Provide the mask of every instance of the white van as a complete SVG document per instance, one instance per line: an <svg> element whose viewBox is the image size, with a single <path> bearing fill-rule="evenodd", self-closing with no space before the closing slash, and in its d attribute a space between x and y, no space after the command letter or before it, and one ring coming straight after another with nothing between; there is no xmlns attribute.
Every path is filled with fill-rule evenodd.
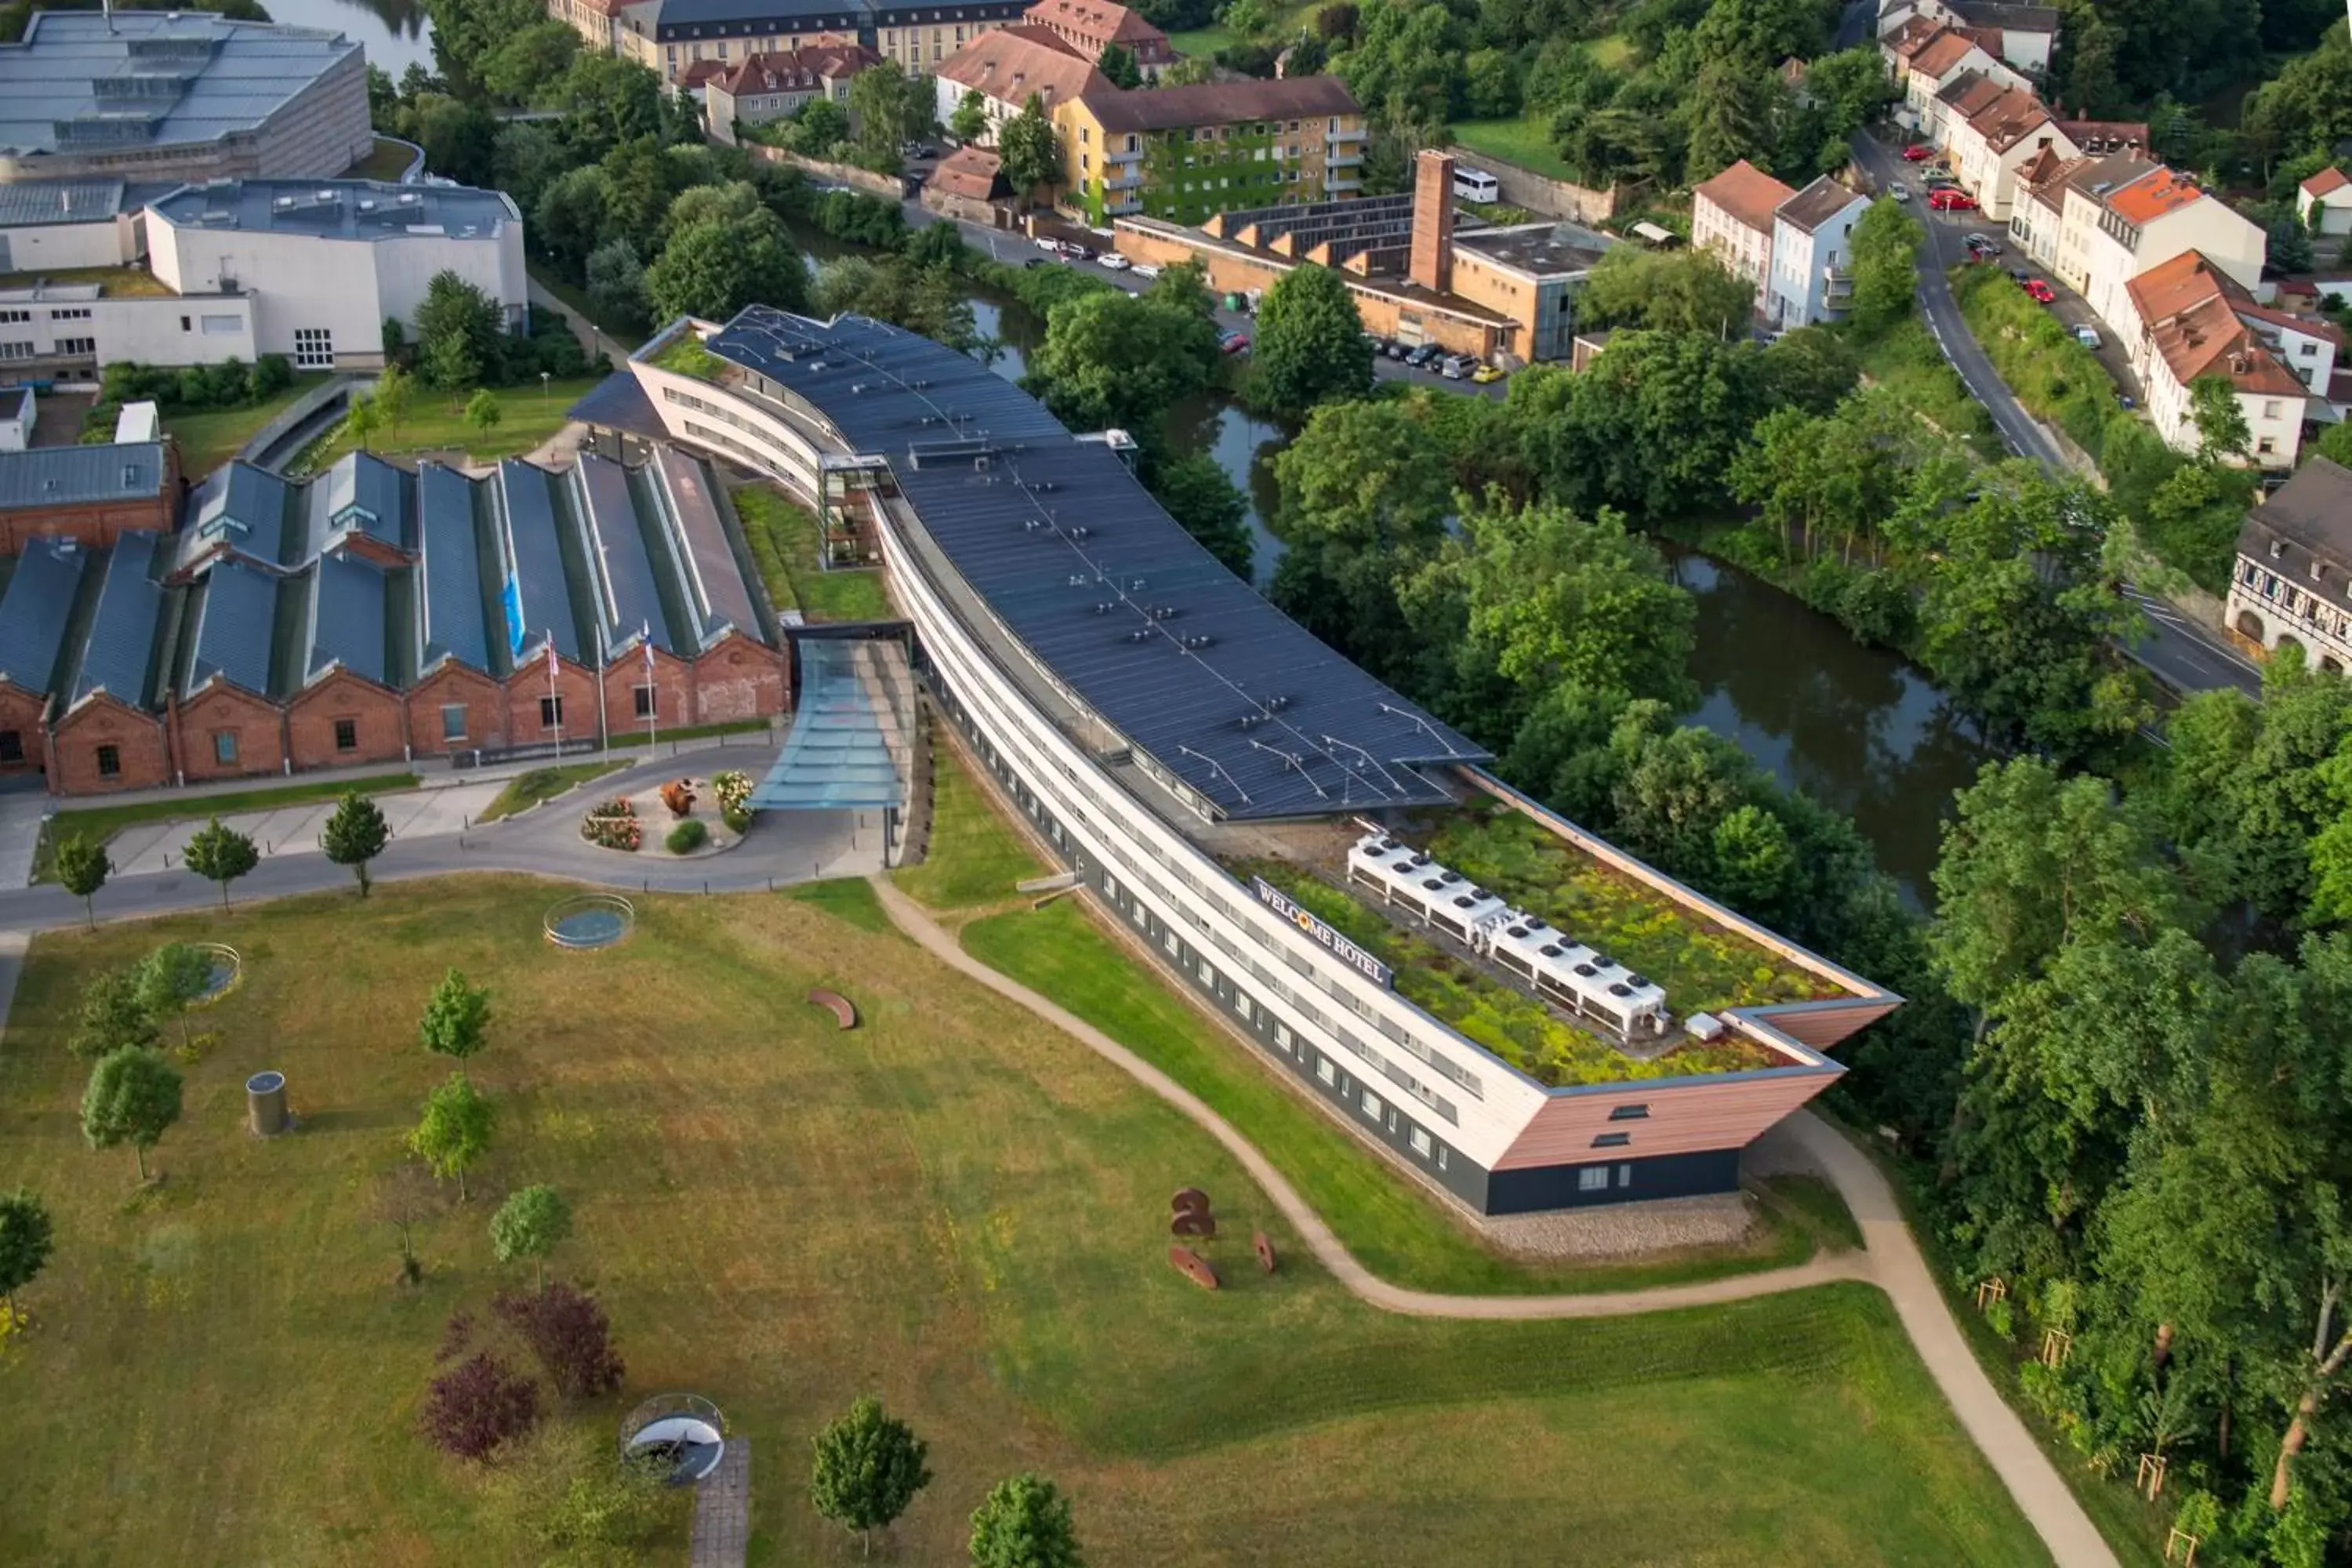
<svg viewBox="0 0 2352 1568"><path fill-rule="evenodd" d="M1454 193L1459 198L1484 204L1494 204L1500 200L1499 182L1489 173L1457 165L1454 179Z"/></svg>

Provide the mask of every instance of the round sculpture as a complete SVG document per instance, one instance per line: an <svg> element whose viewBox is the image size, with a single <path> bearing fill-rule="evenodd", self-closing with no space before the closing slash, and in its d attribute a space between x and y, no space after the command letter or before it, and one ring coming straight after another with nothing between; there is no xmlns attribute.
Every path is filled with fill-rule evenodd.
<svg viewBox="0 0 2352 1568"><path fill-rule="evenodd" d="M1181 1237L1213 1238L1215 1234L1215 1222L1213 1216L1204 1212L1189 1211L1174 1215L1171 1223L1171 1234Z"/></svg>
<svg viewBox="0 0 2352 1568"><path fill-rule="evenodd" d="M726 1449L724 1416L709 1399L687 1394L664 1394L648 1398L634 1409L620 1426L620 1446L623 1458L644 1460L659 1468L667 1485L693 1485L715 1471Z"/></svg>
<svg viewBox="0 0 2352 1568"><path fill-rule="evenodd" d="M236 984L242 974L242 959L235 949L226 944L212 942L191 943L211 962L205 988L194 999L193 1005L204 1005L218 999Z"/></svg>
<svg viewBox="0 0 2352 1568"><path fill-rule="evenodd" d="M1204 1289L1214 1290L1220 1288L1219 1277L1213 1266L1197 1253L1182 1246L1171 1246L1169 1249L1168 1258L1171 1266Z"/></svg>
<svg viewBox="0 0 2352 1568"><path fill-rule="evenodd" d="M1271 1240L1261 1231L1253 1234L1253 1247L1264 1272L1270 1275L1276 1270L1276 1258Z"/></svg>
<svg viewBox="0 0 2352 1568"><path fill-rule="evenodd" d="M1208 1194L1196 1188L1186 1188L1175 1193L1171 1201L1171 1213L1178 1214L1209 1212L1211 1205Z"/></svg>
<svg viewBox="0 0 2352 1568"><path fill-rule="evenodd" d="M543 931L549 942L568 950L593 950L613 946L625 939L634 928L634 908L626 899L612 894L583 894L562 900L550 908L543 918Z"/></svg>

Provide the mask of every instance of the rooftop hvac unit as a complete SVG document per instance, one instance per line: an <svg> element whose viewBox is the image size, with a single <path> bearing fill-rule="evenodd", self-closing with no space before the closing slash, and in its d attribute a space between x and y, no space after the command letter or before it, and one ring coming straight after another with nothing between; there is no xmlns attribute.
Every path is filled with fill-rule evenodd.
<svg viewBox="0 0 2352 1568"><path fill-rule="evenodd" d="M1205 648L1212 645L1213 639L1206 634L1196 634L1181 639L1183 647L1191 651Z"/></svg>
<svg viewBox="0 0 2352 1568"><path fill-rule="evenodd" d="M1708 1013L1696 1013L1685 1019L1685 1031L1694 1039L1703 1043L1713 1042L1724 1034L1724 1025L1718 1018Z"/></svg>

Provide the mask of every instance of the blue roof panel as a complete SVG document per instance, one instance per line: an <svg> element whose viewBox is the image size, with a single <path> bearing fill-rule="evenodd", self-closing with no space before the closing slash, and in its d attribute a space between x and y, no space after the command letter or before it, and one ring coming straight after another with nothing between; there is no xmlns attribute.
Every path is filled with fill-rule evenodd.
<svg viewBox="0 0 2352 1568"><path fill-rule="evenodd" d="M639 527L626 471L621 465L584 450L578 456L574 480L597 569L602 602L598 607L606 629L605 646L618 650L646 627L656 646L667 652L679 653L664 613L651 560ZM699 646L688 646L684 651L690 656Z"/></svg>
<svg viewBox="0 0 2352 1568"><path fill-rule="evenodd" d="M543 470L516 458L499 463L498 480L510 546L516 592L506 596L510 608L519 601L523 621L520 639L525 650L537 647L544 637L551 634L560 655L577 662L581 658L579 639L565 578L557 519L549 490L549 477Z"/></svg>
<svg viewBox="0 0 2352 1568"><path fill-rule="evenodd" d="M682 546L680 555L689 577L688 592L703 620L701 631L705 644L725 626L754 637L759 637L759 620L751 592L718 511L710 471L694 458L667 445L656 445L652 462Z"/></svg>
<svg viewBox="0 0 2352 1568"><path fill-rule="evenodd" d="M121 533L108 555L99 597L68 704L79 704L101 691L131 707L144 708L163 596L162 586L148 575L157 550L159 535L143 530Z"/></svg>
<svg viewBox="0 0 2352 1568"><path fill-rule="evenodd" d="M381 568L348 556L325 556L316 564L316 591L312 600L309 656L304 666L306 681L315 681L338 666L380 684L386 684L386 575Z"/></svg>
<svg viewBox="0 0 2352 1568"><path fill-rule="evenodd" d="M36 447L25 451L0 453L0 509L19 509L152 500L161 492L164 482L164 459L161 443Z"/></svg>
<svg viewBox="0 0 2352 1568"><path fill-rule="evenodd" d="M29 541L0 601L0 678L26 691L46 694L53 679L88 552L69 542Z"/></svg>
<svg viewBox="0 0 2352 1568"><path fill-rule="evenodd" d="M486 624L480 556L476 527L474 483L455 470L435 463L421 467L417 478L423 644L420 668L427 668L446 657L486 673L492 670L489 629Z"/></svg>
<svg viewBox="0 0 2352 1568"><path fill-rule="evenodd" d="M267 696L270 691L270 663L278 579L233 560L223 560L207 571L196 624L194 660L187 678L191 692L216 675L251 692Z"/></svg>

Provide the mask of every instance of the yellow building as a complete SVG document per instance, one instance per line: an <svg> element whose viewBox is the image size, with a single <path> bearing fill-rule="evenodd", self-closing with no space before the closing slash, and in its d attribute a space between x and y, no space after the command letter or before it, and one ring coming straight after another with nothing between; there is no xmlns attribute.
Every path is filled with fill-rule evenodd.
<svg viewBox="0 0 2352 1568"><path fill-rule="evenodd" d="M1066 202L1099 227L1120 216L1143 216L1190 225L1231 209L1297 205L1350 197L1360 192L1369 131L1362 112L1342 81L1328 76L1286 79L1232 81L1083 95L1053 106L1066 161Z"/></svg>

